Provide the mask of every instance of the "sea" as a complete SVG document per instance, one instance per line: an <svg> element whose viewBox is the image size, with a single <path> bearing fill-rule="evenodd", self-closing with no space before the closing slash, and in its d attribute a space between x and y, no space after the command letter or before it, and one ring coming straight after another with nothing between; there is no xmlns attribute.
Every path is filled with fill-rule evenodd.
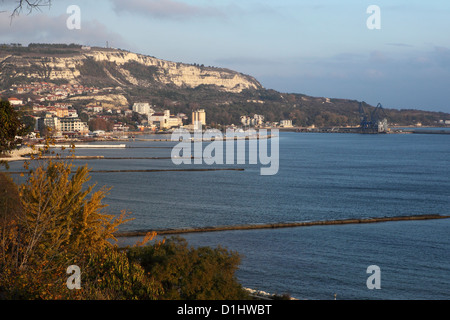
<svg viewBox="0 0 450 320"><path fill-rule="evenodd" d="M170 157L178 142L150 141L163 135L139 135L132 139L108 144L126 144L126 149L76 149L76 155L101 155L112 159L74 160L75 165L87 165L92 171L90 184L112 187L105 201L108 213L117 214L126 209L133 220L120 227L121 231L194 228L260 224L437 214L450 215L450 134L365 134L280 132L278 136L279 148L279 171L272 175L261 175L262 163L224 164L187 164L175 165ZM450 296L450 218L437 220L399 221L363 224L329 225L301 227L190 233L180 235L193 247L207 246L222 247L241 255L241 262L235 276L244 287L275 294L286 294L301 300L448 300ZM150 169L189 169L195 168L244 169L213 171L167 171L145 172ZM132 245L139 238L119 238L121 245ZM20 170L22 164L18 162L13 162L10 171ZM254 151L247 140L247 156Z"/></svg>

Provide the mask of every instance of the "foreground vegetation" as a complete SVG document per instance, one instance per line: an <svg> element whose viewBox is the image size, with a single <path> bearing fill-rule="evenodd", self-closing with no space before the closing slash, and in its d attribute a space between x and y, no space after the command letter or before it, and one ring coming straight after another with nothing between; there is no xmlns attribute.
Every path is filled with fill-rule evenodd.
<svg viewBox="0 0 450 320"><path fill-rule="evenodd" d="M31 171L25 183L18 185L5 173L0 174L0 298L7 299L230 299L244 299L248 297L234 275L240 260L239 254L220 248L191 248L182 238L172 238L156 241L155 234L149 234L142 242L127 248L118 248L114 233L120 225L128 220L125 212L117 216L108 215L102 212L105 206L101 202L107 193L107 188L93 192L94 186L84 186L89 179L88 168L79 166L72 175L72 164L59 161L49 161ZM70 290L67 284L68 277L67 268L72 265L78 266L81 271L81 288Z"/></svg>

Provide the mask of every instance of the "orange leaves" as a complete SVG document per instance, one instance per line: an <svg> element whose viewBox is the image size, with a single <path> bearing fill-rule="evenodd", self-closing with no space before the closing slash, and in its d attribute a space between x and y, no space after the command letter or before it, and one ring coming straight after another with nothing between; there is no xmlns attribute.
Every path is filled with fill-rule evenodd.
<svg viewBox="0 0 450 320"><path fill-rule="evenodd" d="M139 246L143 246L156 237L157 233L153 231L154 232L148 232L143 239L143 240L137 242L134 246L139 247Z"/></svg>

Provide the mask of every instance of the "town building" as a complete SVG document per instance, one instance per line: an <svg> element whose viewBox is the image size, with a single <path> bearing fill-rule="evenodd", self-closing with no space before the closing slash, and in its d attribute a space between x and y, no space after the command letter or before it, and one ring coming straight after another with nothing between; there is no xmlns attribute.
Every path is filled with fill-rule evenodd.
<svg viewBox="0 0 450 320"><path fill-rule="evenodd" d="M254 114L253 117L248 116L244 115L240 117L242 125L247 126L261 126L264 122L264 116L262 115Z"/></svg>
<svg viewBox="0 0 450 320"><path fill-rule="evenodd" d="M53 132L57 135L60 133L61 129L61 125L60 120L55 114L48 112L47 112L44 117L38 118L38 130L40 130L46 128L51 128Z"/></svg>
<svg viewBox="0 0 450 320"><path fill-rule="evenodd" d="M293 127L292 120L281 120L280 123L280 127Z"/></svg>
<svg viewBox="0 0 450 320"><path fill-rule="evenodd" d="M85 134L89 133L89 129L86 123L81 121L79 118L75 117L64 117L59 120L60 122L60 131L63 133L76 133Z"/></svg>
<svg viewBox="0 0 450 320"><path fill-rule="evenodd" d="M183 125L181 117L172 115L170 114L170 110L164 110L164 112L153 113L148 115L148 122L149 126L154 127L156 127L160 129L169 129L173 127L179 127Z"/></svg>
<svg viewBox="0 0 450 320"><path fill-rule="evenodd" d="M86 107L86 111L96 113L101 113L103 112L103 108L102 106L94 105L89 105L87 106Z"/></svg>
<svg viewBox="0 0 450 320"><path fill-rule="evenodd" d="M134 103L132 107L132 110L137 113L146 115L151 114L155 112L151 105L148 103Z"/></svg>
<svg viewBox="0 0 450 320"><path fill-rule="evenodd" d="M204 109L200 109L198 110L194 110L192 113L192 124L194 128L194 130L200 129L202 125L203 126L206 126L206 113Z"/></svg>
<svg viewBox="0 0 450 320"><path fill-rule="evenodd" d="M17 99L19 98L12 97L8 99L9 102L11 106L19 106L23 105L23 100Z"/></svg>

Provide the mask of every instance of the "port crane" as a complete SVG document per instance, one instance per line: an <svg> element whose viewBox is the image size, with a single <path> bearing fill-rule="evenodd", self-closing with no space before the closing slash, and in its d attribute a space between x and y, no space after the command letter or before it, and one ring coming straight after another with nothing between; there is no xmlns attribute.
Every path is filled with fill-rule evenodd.
<svg viewBox="0 0 450 320"><path fill-rule="evenodd" d="M363 103L359 102L360 126L360 128L363 133L365 132L369 133L386 132L387 130L387 116L381 104L379 102L371 113L367 112L366 111L363 106Z"/></svg>

